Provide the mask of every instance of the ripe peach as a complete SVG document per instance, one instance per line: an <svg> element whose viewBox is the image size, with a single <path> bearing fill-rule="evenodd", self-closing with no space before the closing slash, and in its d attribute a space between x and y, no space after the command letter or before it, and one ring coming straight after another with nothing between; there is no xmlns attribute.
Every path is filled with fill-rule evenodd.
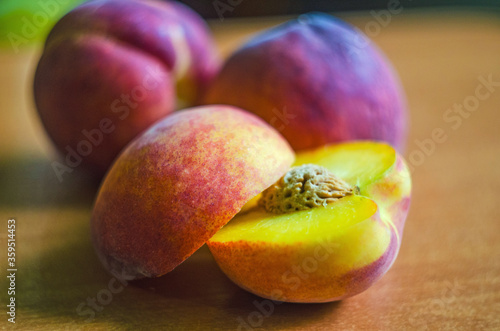
<svg viewBox="0 0 500 331"><path fill-rule="evenodd" d="M95 202L91 224L93 243L102 262L109 271L118 276L132 278L160 276L175 268L201 246L239 211L246 202L269 186L288 170L294 159L294 153L283 137L269 125L254 115L229 106L206 106L177 112L158 122L137 138L121 153L105 177Z"/></svg>
<svg viewBox="0 0 500 331"><path fill-rule="evenodd" d="M204 100L206 103L227 104L243 108L256 114L271 124L283 134L295 150L303 150L321 146L328 143L360 139L378 140L387 142L399 149L404 145L406 126L405 100L400 84L390 63L376 47L359 31L346 23L327 14L311 13L269 30L257 36L244 45L229 58L209 89Z"/></svg>
<svg viewBox="0 0 500 331"><path fill-rule="evenodd" d="M59 178L81 164L101 177L118 153L127 143L153 123L178 108L198 103L200 96L219 68L219 60L209 31L202 19L193 11L178 2L100 0L86 2L74 9L58 22L49 35L35 75L34 92L37 109L46 130L60 152L66 156L64 164L59 164L56 170Z"/></svg>
<svg viewBox="0 0 500 331"><path fill-rule="evenodd" d="M396 258L400 246L403 229L410 202L411 180L405 162L391 146L382 143L368 142L353 142L324 147L299 154L294 167L258 198L253 200L232 220L211 238L207 243L222 271L237 284L254 294L274 300L294 302L325 302L343 299L364 291L387 272Z"/></svg>

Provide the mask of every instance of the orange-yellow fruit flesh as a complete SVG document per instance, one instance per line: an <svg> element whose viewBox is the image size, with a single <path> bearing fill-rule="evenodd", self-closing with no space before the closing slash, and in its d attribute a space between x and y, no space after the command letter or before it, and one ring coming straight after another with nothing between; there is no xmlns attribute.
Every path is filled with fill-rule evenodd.
<svg viewBox="0 0 500 331"><path fill-rule="evenodd" d="M296 154L296 161L293 166L299 166L305 164L313 164L322 166L326 168L335 175L353 186L358 186L362 195L379 198L385 193L380 191L381 195L374 191L374 186L383 186L388 187L387 179L394 183L397 176L398 184L393 186L401 192L391 192L392 196L396 199L404 195L409 195L411 187L409 180L403 180L409 178L409 174L405 164L392 147L384 143L365 141L357 142L329 145L316 149ZM244 212L256 206L261 195L260 194L246 203L240 212ZM383 202L388 199L383 198L384 201L377 201L377 203ZM392 169L396 167L405 169Z"/></svg>
<svg viewBox="0 0 500 331"><path fill-rule="evenodd" d="M368 198L359 196L348 196L326 207L280 215L268 214L260 208L255 208L236 217L213 237L208 244L222 270L240 286L260 296L294 302L321 302L339 298L352 291L352 286L341 283L348 281L342 278L353 270L359 270L380 258L391 244L391 232L380 220L376 204ZM358 282L356 291L362 291L367 287L364 282ZM279 292L279 298L274 298L270 295L274 290ZM294 273L294 268L303 269ZM307 278L301 281L300 274ZM255 263L244 263L252 260Z"/></svg>
<svg viewBox="0 0 500 331"><path fill-rule="evenodd" d="M323 166L336 175L352 185L357 185L360 189L360 194L374 199L379 207L382 219L391 226L397 228L398 238L402 234L404 223L409 206L411 190L411 180L409 171L404 161L391 146L384 143L364 141L332 145L298 154L294 166L311 163Z"/></svg>
<svg viewBox="0 0 500 331"><path fill-rule="evenodd" d="M388 145L382 143L366 142L356 142L334 145L330 145L310 151L297 154L296 161L294 166L310 163L322 166L326 168L334 174L352 185L357 185L360 189L362 195L365 188L382 177L394 163L396 158L396 154L393 148Z"/></svg>
<svg viewBox="0 0 500 331"><path fill-rule="evenodd" d="M274 214L266 212L263 208L254 208L235 217L209 241L214 242L233 242L243 240L250 242L268 242L288 244L302 243L311 241L328 240L341 235L349 228L368 219L376 213L377 207L373 201L367 198L359 196L348 196L322 208L317 208L284 214Z"/></svg>
<svg viewBox="0 0 500 331"><path fill-rule="evenodd" d="M254 198L245 205L240 213L207 243L222 270L234 281L242 287L260 296L292 302L321 302L341 299L359 293L370 286L387 271L394 261L400 245L401 233L408 206L409 197L411 184L406 166L393 148L383 143L367 142L355 142L329 146L297 155L295 166L310 163L322 166L351 185L359 187L361 196L344 197L326 207L279 215L269 213L257 205L258 198ZM394 216L398 216L402 222L397 227L394 223ZM309 272L299 272L301 267L309 267Z"/></svg>

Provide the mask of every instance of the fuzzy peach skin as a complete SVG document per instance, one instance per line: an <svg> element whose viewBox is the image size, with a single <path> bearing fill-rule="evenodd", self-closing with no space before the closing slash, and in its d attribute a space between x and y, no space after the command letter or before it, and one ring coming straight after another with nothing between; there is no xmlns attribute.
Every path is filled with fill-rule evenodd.
<svg viewBox="0 0 500 331"><path fill-rule="evenodd" d="M196 104L220 66L220 62L210 33L204 21L193 11L179 2L170 2L127 0L98 0L84 3L70 12L57 23L49 35L34 78L34 96L39 115L47 132L62 155L68 155L70 150L77 151L83 161L64 165L72 168L80 163L99 177L103 175L122 148L132 139L156 121L177 109ZM91 152L78 145L83 141L89 141L93 144ZM94 133L93 140L84 134L84 130ZM94 130L101 130L101 135Z"/></svg>
<svg viewBox="0 0 500 331"><path fill-rule="evenodd" d="M266 31L256 36L241 47L227 60L205 97L205 103L229 104L243 108L258 115L279 130L297 151L309 149L336 142L363 139L385 141L401 150L406 142L406 101L398 78L389 61L375 45L360 31L348 24L327 14L311 13Z"/></svg>
<svg viewBox="0 0 500 331"><path fill-rule="evenodd" d="M389 145L372 142L353 142L328 146L298 154L295 165L314 164L323 166L350 184L360 189L359 194L342 198L326 207L278 215L273 215L254 205L238 215L214 236L207 243L218 264L228 277L241 287L257 295L274 300L293 302L326 302L344 299L366 290L385 274L394 262L400 247L404 224L409 207L411 191L411 178L403 158Z"/></svg>
<svg viewBox="0 0 500 331"><path fill-rule="evenodd" d="M91 224L93 243L101 261L112 274L129 279L160 276L172 270L206 242L210 237L234 216L246 202L269 186L288 170L294 159L294 153L284 138L270 126L254 115L229 106L205 106L177 112L160 121L132 142L117 159L105 178L95 202Z"/></svg>

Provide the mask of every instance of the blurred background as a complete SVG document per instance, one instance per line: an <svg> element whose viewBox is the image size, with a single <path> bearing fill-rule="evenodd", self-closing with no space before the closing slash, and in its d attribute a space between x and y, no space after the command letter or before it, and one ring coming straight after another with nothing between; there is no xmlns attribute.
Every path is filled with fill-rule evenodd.
<svg viewBox="0 0 500 331"><path fill-rule="evenodd" d="M440 11L479 11L500 14L500 1L496 0L361 0L354 1L328 0L278 0L272 1L256 0L184 0L179 1L189 6L206 19L219 19L249 17L256 18L266 16L296 15L312 11L319 11L337 13L352 11L374 11L385 9L392 5L406 9L423 9L429 11L435 10ZM85 0L43 0L39 1L23 0L3 0L0 4L0 42L4 44L12 44L13 37L8 36L13 33L22 36L25 31L30 32L24 38L30 41L37 41L44 38L55 22L68 11ZM33 25L35 29L31 29L26 25Z"/></svg>
<svg viewBox="0 0 500 331"><path fill-rule="evenodd" d="M228 12L231 11L232 17L248 17L278 15L291 15L305 13L311 11L338 12L347 11L361 11L383 9L387 8L389 3L400 4L406 8L426 8L430 9L447 8L477 9L481 8L487 10L494 9L498 10L500 3L494 0L460 0L456 1L444 0L403 0L399 1L371 0L344 1L338 0L286 0L268 1L264 0L248 1L243 0L223 1L212 1L186 0L181 2L185 3L207 18L218 18L216 7L225 8ZM238 10L231 10L228 8L238 6Z"/></svg>

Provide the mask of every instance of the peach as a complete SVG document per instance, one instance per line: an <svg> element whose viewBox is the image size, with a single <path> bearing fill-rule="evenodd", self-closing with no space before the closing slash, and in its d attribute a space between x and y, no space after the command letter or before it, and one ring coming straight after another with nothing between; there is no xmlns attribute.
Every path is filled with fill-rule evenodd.
<svg viewBox="0 0 500 331"><path fill-rule="evenodd" d="M160 276L172 270L200 247L238 212L246 202L269 186L287 171L294 159L294 153L284 138L269 125L254 115L229 106L206 106L177 112L161 120L129 144L116 160L104 179L95 202L91 223L93 243L101 261L110 272L119 277L133 278Z"/></svg>
<svg viewBox="0 0 500 331"><path fill-rule="evenodd" d="M402 150L406 136L406 119L405 98L397 77L391 65L381 52L363 33L344 22L327 14L313 13L308 14L257 35L230 56L206 94L205 103L228 104L243 108L256 114L271 124L283 134L295 150L304 150L335 142L363 139L385 141Z"/></svg>
<svg viewBox="0 0 500 331"><path fill-rule="evenodd" d="M174 110L198 103L201 95L219 67L219 61L211 35L203 20L193 11L178 2L100 0L86 2L71 11L56 24L47 39L34 79L34 93L37 109L47 132L57 148L65 157L63 164L59 163L55 169L60 181L66 172L70 172L80 164L94 173L97 177L101 177L124 146L147 127Z"/></svg>
<svg viewBox="0 0 500 331"><path fill-rule="evenodd" d="M401 243L403 229L410 202L411 181L408 169L402 157L389 145L373 142L353 142L327 146L298 154L295 166L277 182L248 204L239 214L211 238L207 243L222 271L239 286L257 295L274 300L294 302L326 302L344 299L366 290L388 271L395 260Z"/></svg>

